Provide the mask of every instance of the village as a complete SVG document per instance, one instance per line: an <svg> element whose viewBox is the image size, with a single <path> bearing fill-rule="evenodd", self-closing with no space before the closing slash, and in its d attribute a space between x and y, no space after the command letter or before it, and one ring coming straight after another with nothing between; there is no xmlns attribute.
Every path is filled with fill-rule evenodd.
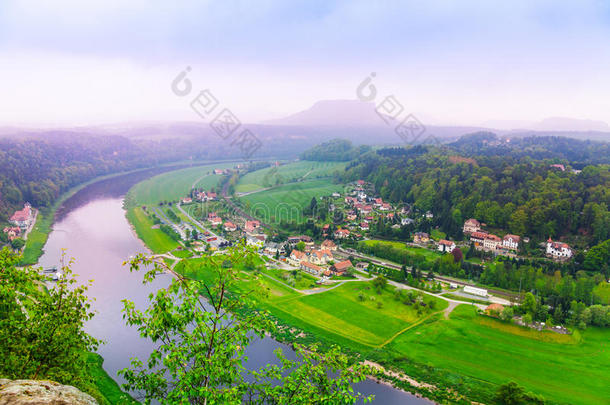
<svg viewBox="0 0 610 405"><path fill-rule="evenodd" d="M206 203L219 201L217 192L210 190L196 190L191 196L182 198L179 204L181 210L192 204L203 204L202 212L206 213L205 220L209 228L215 229L217 234L212 235L208 229L200 240L217 246L221 242L235 242L244 239L248 245L257 245L265 252L300 266L300 261L318 266L334 261L331 252L344 242L352 242L370 239L372 228L380 222L392 223L391 229L400 229L406 226L413 230L403 243L423 247L443 253L451 253L458 247L465 249L472 247L493 256L500 255L515 258L521 257L522 245L531 241L528 237L508 233L500 237L484 229L486 225L473 218L466 220L463 225L464 240L447 240L440 231L440 236L417 230L417 226L435 217L432 212L418 212L410 206L403 204L399 207L394 206L375 194L371 184L360 180L347 186L343 195L338 192L319 198L327 200L327 208L333 219L319 224L321 228L320 245L315 248L312 236L291 236L279 241L273 227L263 225L258 219L246 218L235 211L225 210L221 215L214 211L208 212ZM549 239L541 249L541 253L552 260L561 261L569 260L573 255L573 250L565 243ZM310 260L306 260L301 256L291 258L299 240L305 244L306 249L301 249ZM325 274L329 269L321 268L315 271ZM316 267L306 270L311 272ZM328 248L332 244L333 249Z"/></svg>
<svg viewBox="0 0 610 405"><path fill-rule="evenodd" d="M3 228L3 235L4 233L6 242L16 251L21 251L25 245L28 236L36 222L38 212L36 209L32 208L30 204L26 202L23 208L14 212L11 216L8 221L10 225Z"/></svg>

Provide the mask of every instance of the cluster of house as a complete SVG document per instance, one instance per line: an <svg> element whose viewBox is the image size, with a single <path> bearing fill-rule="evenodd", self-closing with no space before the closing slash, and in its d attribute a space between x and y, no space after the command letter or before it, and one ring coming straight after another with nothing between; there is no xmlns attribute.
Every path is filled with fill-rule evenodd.
<svg viewBox="0 0 610 405"><path fill-rule="evenodd" d="M301 251L293 248L290 254L287 258L288 263L303 270L312 274L320 276L343 275L349 269L353 267L350 260L339 261L335 263L333 253L337 248L336 244L330 240L326 240L322 242L319 248L315 247L313 240L307 236L297 236L288 239L288 245L293 246L302 241L305 245L305 249Z"/></svg>
<svg viewBox="0 0 610 405"><path fill-rule="evenodd" d="M223 225L222 226L225 232L235 232L242 230L245 234L247 245L255 245L261 248L265 243L267 237L262 231L261 223L257 220L246 220L242 227L230 221L225 221L215 212L208 213L207 221L213 226Z"/></svg>
<svg viewBox="0 0 610 405"><path fill-rule="evenodd" d="M34 216L33 211L29 203L25 203L23 209L14 212L14 213L9 219L9 223L13 226L5 227L2 231L7 234L9 241L21 237L32 223Z"/></svg>
<svg viewBox="0 0 610 405"><path fill-rule="evenodd" d="M463 230L464 234L469 235L471 241L477 250L491 251L500 254L514 254L519 248L521 241L520 236L508 234L501 238L495 235L482 230L482 225L477 219L469 219L464 223ZM573 253L572 249L565 243L552 241L549 237L546 246L546 254L554 259L562 260L570 258Z"/></svg>
<svg viewBox="0 0 610 405"><path fill-rule="evenodd" d="M483 230L480 222L475 219L468 219L464 224L463 229L463 233L469 236L471 241L476 249L493 252L500 254L514 254L519 248L519 244L522 242L520 236L508 234L501 238L498 236Z"/></svg>
<svg viewBox="0 0 610 405"><path fill-rule="evenodd" d="M362 180L358 180L355 184L354 188L344 197L344 201L347 207L345 214L345 221L353 223L349 225L352 231L368 231L371 225L376 219L383 218L393 219L395 215L395 209L390 203L386 202L380 197L368 195L367 190L373 187L369 184ZM342 239L349 237L351 232L347 229L343 229L335 233L335 238ZM405 218L401 221L403 225L413 222L413 219ZM340 193L333 193L331 197L340 198ZM353 236L361 236L354 233ZM396 227L401 227L397 223Z"/></svg>
<svg viewBox="0 0 610 405"><path fill-rule="evenodd" d="M452 241L442 239L437 242L436 246L438 251L445 253L451 253L456 248L456 244ZM413 242L421 245L428 244L431 240L429 234L425 232L415 232L413 235Z"/></svg>
<svg viewBox="0 0 610 405"><path fill-rule="evenodd" d="M212 191L208 191L202 190L204 191L197 191L194 195L195 199L202 202L213 201L217 200L218 197L216 193ZM189 204L193 202L193 198L189 197L185 197L181 199L181 203L184 204Z"/></svg>

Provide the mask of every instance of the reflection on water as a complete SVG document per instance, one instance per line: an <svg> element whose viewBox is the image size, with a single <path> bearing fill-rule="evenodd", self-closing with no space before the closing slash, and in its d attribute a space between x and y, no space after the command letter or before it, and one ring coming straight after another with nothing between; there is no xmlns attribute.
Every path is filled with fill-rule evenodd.
<svg viewBox="0 0 610 405"><path fill-rule="evenodd" d="M142 285L142 273L130 273L122 263L137 252L146 252L146 248L132 232L122 207L122 196L133 184L157 173L150 171L145 175L141 172L110 179L88 186L66 201L62 208L45 247L45 252L40 261L41 266L48 267L60 264L63 248L68 258L74 258L73 270L83 282L93 278L94 282L89 291L89 296L94 297L97 314L87 325L88 332L107 343L99 347L99 353L105 358L104 368L121 383L116 371L129 366L131 357L147 358L152 348L152 343L140 338L136 330L126 326L122 318L122 299L131 299L140 309L146 305L148 294L157 288L168 285L170 276L161 276L152 284ZM367 395L376 394L376 403L383 404L405 403L410 404L424 404L429 402L384 385L368 380L354 388ZM279 344L270 338L256 340L248 349L249 367L257 368L275 360L273 350L280 346L287 352L291 351L288 346Z"/></svg>

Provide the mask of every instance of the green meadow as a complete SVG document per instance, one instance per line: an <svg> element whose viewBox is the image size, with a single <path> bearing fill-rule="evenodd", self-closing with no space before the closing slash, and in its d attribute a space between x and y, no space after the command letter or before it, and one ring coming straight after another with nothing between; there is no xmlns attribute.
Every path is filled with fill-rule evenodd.
<svg viewBox="0 0 610 405"><path fill-rule="evenodd" d="M586 404L607 404L610 397L610 330L592 328L569 336L547 331L540 332L476 314L473 306L460 304L451 314L449 319L425 323L402 334L387 346L391 358L408 358L410 362L422 364L434 369L437 375L446 375L445 380L463 381L460 376L467 376L474 386L470 389L482 389L492 394L498 385L512 380L547 399L557 403ZM407 372L417 375L417 371L406 364Z"/></svg>
<svg viewBox="0 0 610 405"><path fill-rule="evenodd" d="M346 162L322 162L300 161L293 163L267 168L248 173L240 179L236 187L236 192L250 192L280 184L285 184L302 180L319 178L332 176L335 171L344 169Z"/></svg>
<svg viewBox="0 0 610 405"><path fill-rule="evenodd" d="M153 253L164 253L174 249L181 245L170 237L158 228L153 228L154 223L141 207L128 207L126 217L135 229L137 235Z"/></svg>
<svg viewBox="0 0 610 405"><path fill-rule="evenodd" d="M339 184L334 184L328 179L320 179L289 184L241 197L240 199L245 205L246 211L266 222L277 223L281 220L291 220L297 222L303 222L305 219L302 213L303 208L307 207L311 202L312 198L319 198L320 196L329 195L337 191L341 191L343 187Z"/></svg>
<svg viewBox="0 0 610 405"><path fill-rule="evenodd" d="M393 287L389 286L379 295L369 282L347 282L340 286L316 294L306 295L293 290L259 273L243 270L240 274L239 291L260 291L256 296L260 307L266 309L284 324L301 329L315 340L338 344L369 359L403 371L411 377L443 387L455 387L470 398L489 403L500 384L515 381L529 390L542 395L552 403L591 404L607 403L610 393L610 331L592 328L572 335L565 335L548 331L541 332L477 314L474 307L466 304L460 305L446 319L441 312L447 307L447 302L426 294L425 303L435 302L435 308L418 313L415 308L394 299ZM178 264L176 269L191 277L210 281L214 278L205 269L205 259L192 259Z"/></svg>
<svg viewBox="0 0 610 405"><path fill-rule="evenodd" d="M173 171L158 175L143 181L131 188L126 198L130 204L141 205L150 205L157 204L162 201L176 201L183 197L187 196L193 185L198 188L209 189L216 186L222 176L212 174L214 168L230 168L234 166L234 163L220 163L218 164L192 167Z"/></svg>

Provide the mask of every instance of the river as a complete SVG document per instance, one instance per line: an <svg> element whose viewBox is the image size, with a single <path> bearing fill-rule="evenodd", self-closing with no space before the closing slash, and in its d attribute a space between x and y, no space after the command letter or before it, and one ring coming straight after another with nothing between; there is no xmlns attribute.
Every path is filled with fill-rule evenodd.
<svg viewBox="0 0 610 405"><path fill-rule="evenodd" d="M75 258L71 267L81 281L95 280L87 293L95 300L93 306L98 313L87 325L87 331L97 338L105 341L98 351L104 358L104 369L118 381L123 382L117 375L117 371L130 365L130 356L145 359L153 346L149 341L142 339L134 328L126 326L122 318L122 299L129 298L140 308L146 306L149 292L169 284L169 275L161 276L151 285L142 285L142 274L129 272L123 263L129 256L148 250L132 231L123 208L123 198L130 186L168 168L132 173L90 184L65 201L58 211L56 220L39 263L45 267L60 265L63 251L66 259ZM354 388L366 395L375 394L377 404L430 404L430 402L386 385L369 380L357 384ZM292 352L290 348L269 338L254 341L246 352L250 359L247 367L259 367L275 360L274 351L279 345L286 351Z"/></svg>

